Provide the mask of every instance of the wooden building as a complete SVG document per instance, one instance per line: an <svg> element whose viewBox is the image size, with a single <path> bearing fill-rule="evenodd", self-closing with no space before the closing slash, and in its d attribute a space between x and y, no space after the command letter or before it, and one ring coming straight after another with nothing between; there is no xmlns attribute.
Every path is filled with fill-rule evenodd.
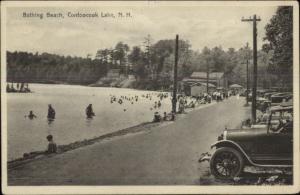
<svg viewBox="0 0 300 195"><path fill-rule="evenodd" d="M194 83L196 84L192 84L190 87L190 96L194 96L194 97L198 96L207 92L207 84L205 83ZM208 88L209 86L209 92L213 92L216 88L216 86L212 84L209 83Z"/></svg>
<svg viewBox="0 0 300 195"><path fill-rule="evenodd" d="M181 86L183 90L186 95L192 95L192 88L193 90L193 94L197 93L202 90L203 92L204 88L206 93L207 73L205 72L193 72L190 77L182 79ZM217 88L222 88L227 89L228 87L228 80L225 76L223 72L211 72L209 75L208 84L209 82L209 90L211 91L216 89Z"/></svg>

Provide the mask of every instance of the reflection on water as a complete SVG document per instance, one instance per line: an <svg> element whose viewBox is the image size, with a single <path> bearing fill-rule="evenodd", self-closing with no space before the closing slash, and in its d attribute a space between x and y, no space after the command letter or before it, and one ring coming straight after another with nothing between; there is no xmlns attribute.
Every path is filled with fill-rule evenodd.
<svg viewBox="0 0 300 195"><path fill-rule="evenodd" d="M81 140L88 139L152 120L155 111L162 113L171 111L171 103L170 98L162 100L162 106L158 109L153 108L154 102L158 100L154 92L144 91L139 91L130 89L108 88L97 88L81 86L59 85L29 84L34 93L11 93L7 94L7 115L8 159L10 160L21 156L26 152L36 151L45 149L47 145L45 138L49 134L53 135L54 141L59 145L66 144ZM124 99L122 104L115 102L111 102L111 96L119 97L124 96L139 96L138 101L128 101ZM93 104L93 110L97 115L91 119L86 119L86 108L88 104ZM49 103L55 108L55 120L47 120L47 112ZM33 120L24 117L31 109L37 117ZM144 98L147 93L154 93L151 98Z"/></svg>
<svg viewBox="0 0 300 195"><path fill-rule="evenodd" d="M87 117L86 120L86 126L89 127L90 127L93 119L93 117Z"/></svg>
<svg viewBox="0 0 300 195"><path fill-rule="evenodd" d="M48 117L47 121L49 126L50 127L52 123L53 123L55 119L49 119Z"/></svg>

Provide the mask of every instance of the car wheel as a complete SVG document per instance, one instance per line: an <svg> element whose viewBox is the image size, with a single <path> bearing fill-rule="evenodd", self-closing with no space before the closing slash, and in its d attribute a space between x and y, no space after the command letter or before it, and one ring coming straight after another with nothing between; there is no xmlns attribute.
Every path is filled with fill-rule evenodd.
<svg viewBox="0 0 300 195"><path fill-rule="evenodd" d="M217 149L213 155L210 161L210 168L211 172L216 178L225 179L229 179L233 178L237 176L243 171L244 165L244 161L242 156L240 152L232 148L227 147L224 147Z"/></svg>

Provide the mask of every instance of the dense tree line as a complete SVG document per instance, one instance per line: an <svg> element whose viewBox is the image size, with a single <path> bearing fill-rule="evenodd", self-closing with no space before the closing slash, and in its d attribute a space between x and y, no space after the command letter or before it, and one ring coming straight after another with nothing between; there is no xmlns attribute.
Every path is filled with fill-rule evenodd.
<svg viewBox="0 0 300 195"><path fill-rule="evenodd" d="M268 71L273 74L277 76L277 83L281 85L281 87L292 87L293 75L293 7L289 6L280 6L277 10L275 15L271 18L270 23L266 25L265 29L266 31L266 35L264 39L268 42L263 45L263 50L271 55L271 57L268 65Z"/></svg>
<svg viewBox="0 0 300 195"><path fill-rule="evenodd" d="M7 75L8 81L19 82L34 82L82 84L88 84L96 82L100 78L105 76L108 70L116 68L120 69L122 74L134 74L138 80L136 88L148 88L155 89L168 88L172 83L172 76L174 61L174 40L160 40L154 44L147 50L137 46L130 49L128 45L123 43L118 43L114 49L105 49L97 51L95 59L77 57L63 56L45 53L40 54L36 53L34 54L26 52L7 52ZM231 83L245 84L246 74L246 67L245 63L247 58L251 58L251 50L244 48L236 51L232 47L226 51L219 47L215 47L210 49L206 47L200 52L191 50L191 46L188 41L179 40L179 51L178 74L180 80L191 75L193 71L206 71L208 65L211 72L223 72L228 76ZM260 50L259 65L262 71L268 71L264 67L268 60L267 54ZM249 64L249 71L251 67Z"/></svg>
<svg viewBox="0 0 300 195"><path fill-rule="evenodd" d="M7 80L14 82L32 82L59 83L82 84L87 84L92 83L98 80L102 76L106 75L106 67L104 63L97 59L93 60L89 58L72 57L68 56L66 57L53 54L45 53L40 54L36 53L34 54L26 52L7 52Z"/></svg>

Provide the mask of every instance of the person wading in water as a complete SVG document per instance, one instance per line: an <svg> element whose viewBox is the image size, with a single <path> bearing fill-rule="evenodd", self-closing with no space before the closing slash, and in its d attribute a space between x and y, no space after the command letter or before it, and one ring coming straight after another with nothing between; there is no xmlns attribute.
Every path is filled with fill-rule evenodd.
<svg viewBox="0 0 300 195"><path fill-rule="evenodd" d="M56 114L54 109L52 107L50 103L48 106L48 115L47 116L48 120L54 120L55 118L55 114Z"/></svg>
<svg viewBox="0 0 300 195"><path fill-rule="evenodd" d="M93 111L92 104L89 104L86 109L86 112L87 118L91 118L96 115L95 114Z"/></svg>
<svg viewBox="0 0 300 195"><path fill-rule="evenodd" d="M35 118L37 118L37 116L32 112L34 111L30 111L28 115L24 117L27 117L31 120Z"/></svg>

